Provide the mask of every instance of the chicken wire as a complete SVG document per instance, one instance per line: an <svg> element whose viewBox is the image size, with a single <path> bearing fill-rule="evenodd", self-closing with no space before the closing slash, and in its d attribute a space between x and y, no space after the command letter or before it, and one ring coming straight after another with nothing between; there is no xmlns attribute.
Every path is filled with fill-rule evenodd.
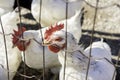
<svg viewBox="0 0 120 80"><path fill-rule="evenodd" d="M110 4L108 5L106 0L105 0L106 2L106 3L105 5L104 3L104 0L96 0L96 2L94 3L95 2L91 3L89 1L91 0L84 0L85 3L89 6L95 9L95 13L94 18L92 29L91 37L90 44L91 45L93 41L94 34L96 21L96 17L98 12L98 9L103 9L108 8L112 6L118 6L119 8L119 4L115 3ZM24 65L24 74L22 74L18 72L16 73L18 74L23 77L24 77L24 80L26 80L27 77L29 79L34 77L36 80L38 80L40 79L36 76L35 75L31 76L27 76L25 63ZM45 57L44 53L45 55L44 46L43 49L43 64L44 62L43 67L43 75L42 73L43 77L43 80L45 80ZM9 65L8 60L7 53L8 55L7 48L7 47L5 47L6 53L7 68L8 72L8 80L9 80L9 70L8 63ZM20 23L22 23L21 17L21 13L20 9L19 0L17 0L17 4L19 8L19 15ZM120 49L119 52L117 60L115 64L116 69L117 68L119 63L120 53ZM41 23L41 12L42 0L40 0L40 12L39 17L40 15L39 19L39 23ZM88 68L86 74L86 80L88 80L88 77L87 79L88 75L89 68L90 62L90 57L89 59L89 61ZM68 6L68 4L66 1L66 20L67 18L68 11L67 13ZM2 24L2 22L0 19L1 24L0 22L3 32L1 33L5 34L4 31ZM5 46L6 46L6 42L5 35L2 36L4 36L4 40ZM42 37L42 41L43 41L43 37L42 32L40 29L40 31ZM67 53L65 56L65 65L66 65L66 57ZM66 66L65 66L64 67L64 73L62 74L65 74L65 70ZM41 30L41 25L38 25L39 27ZM63 80L65 80L65 76L63 76ZM90 56L88 57L92 56L91 55L91 49L90 51ZM67 26L67 19L66 21L66 26ZM66 36L66 42L67 40L67 34ZM115 75L115 73L113 76L113 80ZM67 27L66 27L66 31L67 31ZM24 51L24 55L25 57L25 53ZM24 60L25 62L25 58L24 56ZM19 26L22 27L22 25ZM99 6L100 5L101 5L103 6ZM93 4L97 4L95 5ZM104 5L102 5L102 4L104 4ZM109 4L109 1L108 2Z"/></svg>

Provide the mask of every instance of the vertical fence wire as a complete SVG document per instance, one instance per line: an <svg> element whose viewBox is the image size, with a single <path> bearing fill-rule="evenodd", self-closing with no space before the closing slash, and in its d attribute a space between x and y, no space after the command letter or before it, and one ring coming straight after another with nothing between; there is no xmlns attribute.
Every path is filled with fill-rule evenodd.
<svg viewBox="0 0 120 80"><path fill-rule="evenodd" d="M90 50L89 54L90 52L89 57L90 57L91 57L92 45L94 34L95 27L97 14L98 10L97 5L98 7L99 0L96 0L96 4L95 13L93 20L92 32L91 36L90 45ZM88 76L90 64L90 59L92 58L89 58L88 64L87 67L86 77L85 80L88 80Z"/></svg>
<svg viewBox="0 0 120 80"><path fill-rule="evenodd" d="M115 70L113 74L112 80L114 80L116 75L116 69L119 63L120 55L120 50L119 48L118 56L117 60L115 64Z"/></svg>
<svg viewBox="0 0 120 80"><path fill-rule="evenodd" d="M38 30L40 30L42 42L44 43L43 35L42 32L41 27L42 29L41 24L41 20L42 8L42 0L40 0L40 3L39 8L40 6L39 13L39 24L38 25L40 29ZM42 45L43 49L43 80L45 80L45 47L43 46Z"/></svg>
<svg viewBox="0 0 120 80"><path fill-rule="evenodd" d="M7 70L7 74L8 80L10 80L9 72L9 68L8 55L7 48L6 39L5 35L3 35L4 41L5 50L6 58ZM4 29L2 24L2 20L0 16L0 22L2 30L2 33L5 34Z"/></svg>
<svg viewBox="0 0 120 80"><path fill-rule="evenodd" d="M63 80L65 80L66 65L67 55L67 25L68 13L68 0L66 0L66 4L65 15L66 22L64 23L66 23L65 27L66 25L65 29L66 33L65 32L66 41L65 39L66 44L65 51L64 64L63 76Z"/></svg>
<svg viewBox="0 0 120 80"><path fill-rule="evenodd" d="M17 0L17 4L19 13L19 17L20 23L19 27L22 33L23 33L22 28L22 24L21 26L22 21L21 16L21 12L19 0ZM23 53L24 59L23 57L24 63L24 75L26 75L26 65L25 64L26 62L25 55L26 57L25 52L24 50ZM25 46L24 43L22 44L24 47L25 50ZM23 39L23 34L21 36ZM26 80L25 76L24 79L25 80Z"/></svg>

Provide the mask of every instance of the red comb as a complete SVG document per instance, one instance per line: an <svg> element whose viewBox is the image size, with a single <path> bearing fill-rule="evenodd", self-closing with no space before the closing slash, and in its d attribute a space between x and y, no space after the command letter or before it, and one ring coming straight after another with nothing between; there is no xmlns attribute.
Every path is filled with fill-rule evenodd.
<svg viewBox="0 0 120 80"><path fill-rule="evenodd" d="M54 32L58 31L64 28L64 24L57 24L53 27L52 25L48 30L46 30L44 39L46 39L51 36Z"/></svg>
<svg viewBox="0 0 120 80"><path fill-rule="evenodd" d="M26 32L26 28L22 27L23 28L18 28L18 31L14 30L13 29L14 33L13 35L12 33L13 39L12 37L13 41L12 39L13 44L17 44L15 43L20 39L18 39L22 34L25 30Z"/></svg>

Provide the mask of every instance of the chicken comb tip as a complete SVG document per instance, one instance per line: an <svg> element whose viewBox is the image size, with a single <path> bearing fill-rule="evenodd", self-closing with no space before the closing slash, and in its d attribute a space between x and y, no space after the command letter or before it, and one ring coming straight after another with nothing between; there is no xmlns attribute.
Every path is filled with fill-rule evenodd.
<svg viewBox="0 0 120 80"><path fill-rule="evenodd" d="M60 23L62 24L57 24L57 23L53 26L51 25L49 29L45 31L45 37L44 38L46 39L50 36L55 32L60 30L64 28L64 24Z"/></svg>

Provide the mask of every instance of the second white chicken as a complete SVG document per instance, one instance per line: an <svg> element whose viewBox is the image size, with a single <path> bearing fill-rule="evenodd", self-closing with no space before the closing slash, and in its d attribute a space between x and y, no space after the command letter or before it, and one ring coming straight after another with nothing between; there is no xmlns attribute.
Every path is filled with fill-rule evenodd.
<svg viewBox="0 0 120 80"><path fill-rule="evenodd" d="M89 57L89 49L87 48L84 53L81 47L77 44L76 40L72 34L71 33L58 29L60 30L53 29L49 29L49 31L46 30L45 34L49 36L46 38L44 38L44 42L46 46L47 45L50 51L51 51L58 54L58 58L60 63L61 63L62 67L60 71L60 73L59 80L86 80L86 73L88 68L87 68L89 60L90 58L90 64L88 72L87 80L112 80L114 74L115 68L110 59L111 55L110 49L106 43L102 43L98 42L99 43L93 43L94 47L92 47L92 52L91 50L92 57ZM66 40L66 33L67 35L67 43ZM65 55L66 57L66 63L65 62ZM105 59L105 58L109 59L109 61ZM48 33L52 32L51 33L51 34ZM66 65L65 67L65 63ZM115 80L115 78L113 79Z"/></svg>

